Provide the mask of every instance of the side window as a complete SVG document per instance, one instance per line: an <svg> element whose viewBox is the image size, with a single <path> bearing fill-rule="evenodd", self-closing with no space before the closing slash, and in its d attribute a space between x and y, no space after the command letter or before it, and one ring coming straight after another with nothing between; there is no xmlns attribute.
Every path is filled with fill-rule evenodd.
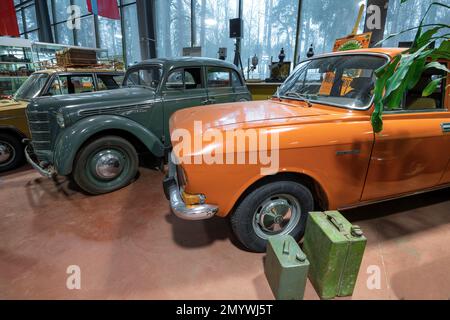
<svg viewBox="0 0 450 320"><path fill-rule="evenodd" d="M182 70L178 70L176 71L175 71L170 74L169 75L167 79L166 86L167 89L174 89L172 90L179 89L183 89L184 87L183 76L183 72Z"/></svg>
<svg viewBox="0 0 450 320"><path fill-rule="evenodd" d="M69 75L60 75L60 86L62 94L72 94L90 92L94 91L94 82L92 76L75 75L77 76Z"/></svg>
<svg viewBox="0 0 450 320"><path fill-rule="evenodd" d="M110 74L97 74L97 84L98 86L97 91L108 90L116 89L120 88L120 84L122 83L123 79L122 79L118 76L117 76Z"/></svg>
<svg viewBox="0 0 450 320"><path fill-rule="evenodd" d="M445 79L441 80L440 83L434 93L426 97L422 96L423 91L431 81L445 76L445 72L441 70L435 69L429 69L422 75L419 81L416 86L407 93L404 102L404 110L419 110L440 109L444 109L445 95Z"/></svg>
<svg viewBox="0 0 450 320"><path fill-rule="evenodd" d="M243 84L241 78L236 71L232 71L232 83L233 87L239 87L243 86Z"/></svg>
<svg viewBox="0 0 450 320"><path fill-rule="evenodd" d="M48 95L55 96L64 94L62 92L62 88L60 78L57 76L56 76L48 90Z"/></svg>
<svg viewBox="0 0 450 320"><path fill-rule="evenodd" d="M446 73L442 70L431 68L423 73L418 81L415 87L406 93L401 105L400 108L394 110L402 110L414 112L415 111L423 111L440 109L444 109L445 97L445 90L446 84L445 75ZM424 90L428 85L431 81L444 77L440 82L435 91L430 95L426 97L422 95Z"/></svg>
<svg viewBox="0 0 450 320"><path fill-rule="evenodd" d="M189 90L192 89L199 89L204 87L202 81L201 68L185 68L184 73L185 89Z"/></svg>
<svg viewBox="0 0 450 320"><path fill-rule="evenodd" d="M166 85L166 89L184 89L189 90L203 88L204 86L202 80L201 68L187 68L183 70L176 70L171 73L168 77Z"/></svg>
<svg viewBox="0 0 450 320"><path fill-rule="evenodd" d="M222 68L218 68L212 67L214 68L208 68L208 87L211 88L216 88L231 87L230 71L226 69Z"/></svg>

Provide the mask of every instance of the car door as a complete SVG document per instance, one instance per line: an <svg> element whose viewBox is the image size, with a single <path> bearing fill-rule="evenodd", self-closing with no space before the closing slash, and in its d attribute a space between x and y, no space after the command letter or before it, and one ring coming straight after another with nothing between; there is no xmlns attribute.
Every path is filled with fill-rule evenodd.
<svg viewBox="0 0 450 320"><path fill-rule="evenodd" d="M208 96L209 104L224 103L232 102L236 101L235 97L235 93L233 89L231 75L231 70L227 68L221 67L210 66L206 68L206 75L208 92Z"/></svg>
<svg viewBox="0 0 450 320"><path fill-rule="evenodd" d="M385 112L383 118L384 127L381 133L375 135L375 141L365 185L361 201L381 199L423 190L434 187L444 182L442 179L449 181L449 177L444 174L445 170L449 170L448 166L450 157L450 137L448 131L448 123L450 123L449 100L448 94L445 93L446 81L442 81L437 91L429 97L423 97L422 92L431 80L442 76L442 72L435 69L429 69L421 78L417 86L407 93L400 109Z"/></svg>
<svg viewBox="0 0 450 320"><path fill-rule="evenodd" d="M187 67L183 68L178 68L171 71L166 78L166 80L162 88L162 96L164 108L164 141L166 146L170 145L169 120L173 113L180 109L208 104L208 97L204 79L202 67Z"/></svg>
<svg viewBox="0 0 450 320"><path fill-rule="evenodd" d="M234 96L234 101L250 101L251 99L248 89L243 79L236 70L231 70L231 78Z"/></svg>

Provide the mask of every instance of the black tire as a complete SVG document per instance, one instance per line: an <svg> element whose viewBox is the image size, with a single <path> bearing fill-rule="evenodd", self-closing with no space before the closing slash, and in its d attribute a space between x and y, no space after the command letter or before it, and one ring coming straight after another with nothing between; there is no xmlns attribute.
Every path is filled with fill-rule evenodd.
<svg viewBox="0 0 450 320"><path fill-rule="evenodd" d="M24 146L21 142L19 137L12 135L8 133L0 133L0 148L6 148L2 150L5 152L7 150L8 153L10 153L10 157L2 162L0 165L0 172L5 172L16 168L22 165L25 161Z"/></svg>
<svg viewBox="0 0 450 320"><path fill-rule="evenodd" d="M73 174L73 178L79 187L89 194L96 195L108 193L118 190L130 184L137 174L139 164L138 155L133 145L123 138L116 136L105 136L89 143L80 149L75 160ZM113 152L120 156L121 168L119 173L114 178L101 178L94 169L95 157L104 152Z"/></svg>
<svg viewBox="0 0 450 320"><path fill-rule="evenodd" d="M264 238L257 233L264 233L264 230L256 231L259 226L257 218L258 210L265 201L273 201L273 199L277 199L276 195L284 195L297 201L292 205L299 208L300 215L286 226L286 228L275 234L289 234L299 241L303 235L305 230L308 213L312 211L314 206L314 200L310 190L301 184L291 181L279 181L266 184L253 191L243 199L234 212L231 217L231 223L232 229L239 241L248 249L255 252L265 252L267 244L267 237L274 234L269 234Z"/></svg>

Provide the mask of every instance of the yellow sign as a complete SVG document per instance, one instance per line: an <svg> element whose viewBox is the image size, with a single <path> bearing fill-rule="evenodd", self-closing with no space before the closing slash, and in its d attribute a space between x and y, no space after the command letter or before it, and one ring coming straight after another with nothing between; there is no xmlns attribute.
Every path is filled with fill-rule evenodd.
<svg viewBox="0 0 450 320"><path fill-rule="evenodd" d="M339 39L336 40L333 50L334 52L341 51L355 50L358 49L369 48L370 43L372 34L373 33L369 32L367 33L356 35L351 35L347 37Z"/></svg>

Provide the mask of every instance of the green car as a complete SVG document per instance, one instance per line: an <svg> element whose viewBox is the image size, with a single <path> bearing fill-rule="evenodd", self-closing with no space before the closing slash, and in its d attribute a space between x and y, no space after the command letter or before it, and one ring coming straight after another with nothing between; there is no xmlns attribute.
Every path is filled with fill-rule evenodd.
<svg viewBox="0 0 450 320"><path fill-rule="evenodd" d="M32 100L26 110L32 141L27 145L25 154L28 162L44 176L51 177L58 175L71 177L81 189L91 194L104 194L121 188L131 183L138 171L140 155L150 155L144 159L153 159L155 164L160 164L171 147L168 124L170 116L179 109L202 105L251 100L251 96L246 86L241 73L234 65L220 60L204 58L179 58L175 59L154 59L145 61L134 66L127 70L122 88L110 91L77 94L69 96L48 97Z"/></svg>

